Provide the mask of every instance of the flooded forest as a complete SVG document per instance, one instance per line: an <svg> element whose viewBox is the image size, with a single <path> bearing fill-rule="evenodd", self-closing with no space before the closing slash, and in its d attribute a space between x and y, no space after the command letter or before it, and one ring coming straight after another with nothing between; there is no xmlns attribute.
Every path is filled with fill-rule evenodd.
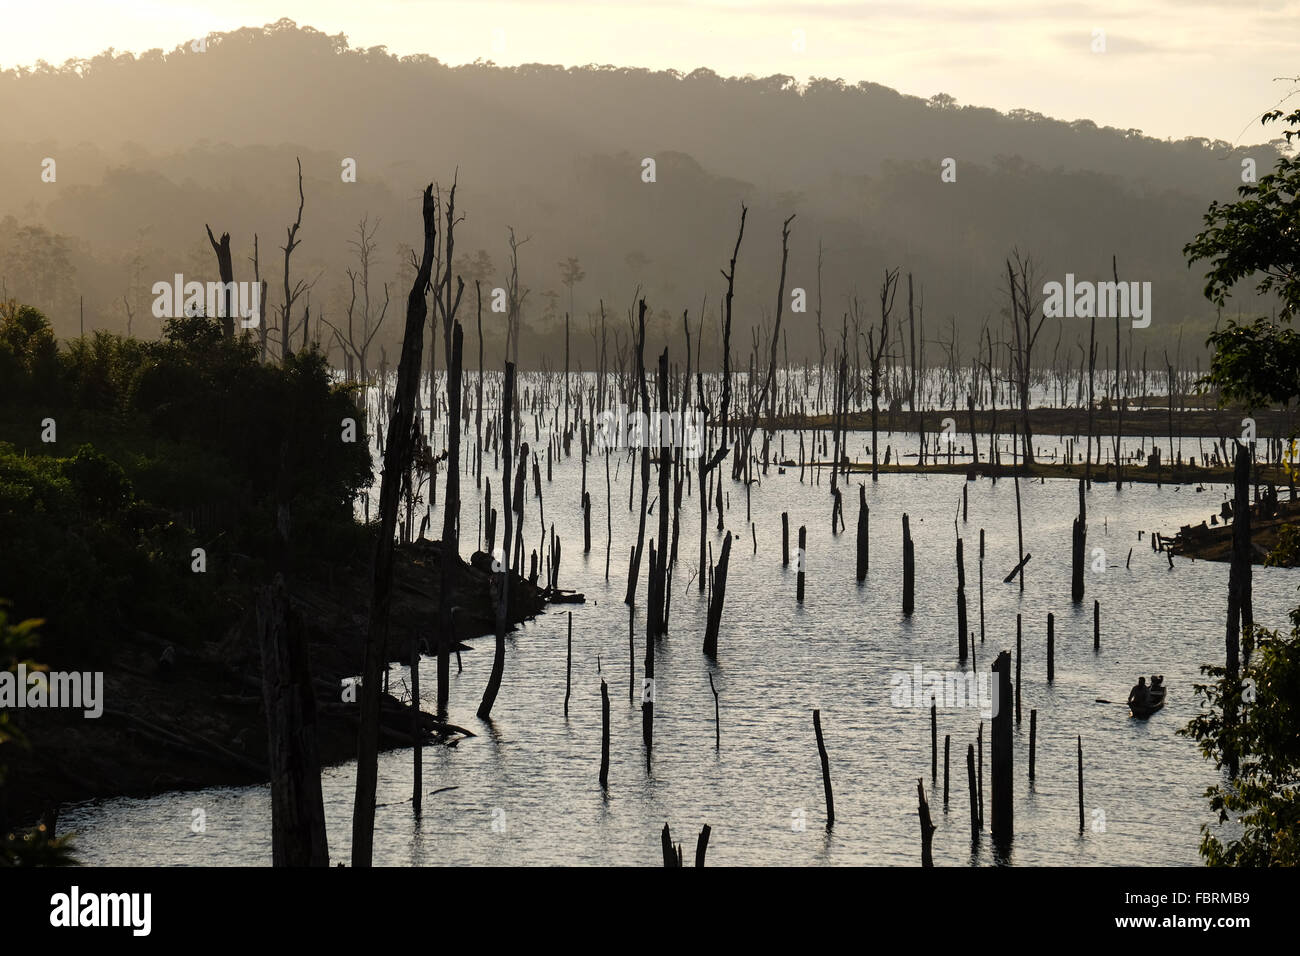
<svg viewBox="0 0 1300 956"><path fill-rule="evenodd" d="M874 83L589 66L450 66L280 20L152 51L0 71L0 109L12 117L0 163L0 863L99 866L1109 866L1294 865L1300 503L1296 498L1300 351L1289 323L1300 300L1293 218L1300 113L1270 113L1259 145L1183 139L907 95ZM149 103L119 120L110 103Z"/></svg>

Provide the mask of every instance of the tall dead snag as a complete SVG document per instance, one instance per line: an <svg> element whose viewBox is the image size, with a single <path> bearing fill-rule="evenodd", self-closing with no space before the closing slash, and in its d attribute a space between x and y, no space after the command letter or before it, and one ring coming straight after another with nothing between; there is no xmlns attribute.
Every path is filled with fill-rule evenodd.
<svg viewBox="0 0 1300 956"><path fill-rule="evenodd" d="M387 283L383 284L384 299L376 317L372 304L369 276L377 244L375 240L378 224L370 226L366 217L358 224L358 239L348 241L355 251L358 269L346 268L345 273L349 279L350 295L347 311L346 338L341 329L328 322L342 348L348 369L358 372L362 382L368 383L370 379L368 358L369 350L385 319L389 305L389 292ZM360 280L361 302L358 310L358 281ZM358 318L361 325L357 329Z"/></svg>
<svg viewBox="0 0 1300 956"><path fill-rule="evenodd" d="M652 752L655 691L655 639L647 637L644 665L644 675L641 698L643 739L645 745L647 770L649 770ZM652 567L656 559L655 545L651 541L650 550Z"/></svg>
<svg viewBox="0 0 1300 956"><path fill-rule="evenodd" d="M1046 318L1041 308L1041 296L1032 291L1035 284L1032 260L1028 257L1022 258L1017 250L1006 262L1009 284L1013 329L1015 336L1015 346L1013 352L1013 368L1022 417L1022 440L1025 465L1034 465L1033 439L1029 415L1029 400L1032 371L1032 350ZM1035 311L1039 314L1037 325L1033 323Z"/></svg>
<svg viewBox="0 0 1300 956"><path fill-rule="evenodd" d="M634 605L644 545L649 483L649 437L643 433L641 437L641 501L637 543L632 555L625 600L628 605ZM637 351L637 380L640 409L648 428L650 408L644 361L646 302L641 298L639 305Z"/></svg>
<svg viewBox="0 0 1300 956"><path fill-rule="evenodd" d="M258 299L259 307L255 317L259 343L259 361L265 364L267 349L267 324L265 320L268 287L268 283L260 277L260 263L258 234L254 233L254 254L251 260L253 264L254 274L254 282L260 293Z"/></svg>
<svg viewBox="0 0 1300 956"><path fill-rule="evenodd" d="M268 763L271 781L273 866L329 866L316 727L316 705L306 643L300 624L291 611L284 578L278 573L270 587L260 589L257 596L256 615L261 654L263 689L268 729Z"/></svg>
<svg viewBox="0 0 1300 956"><path fill-rule="evenodd" d="M997 843L1010 843L1014 833L1013 812L1013 772L1011 660L1009 652L1001 651L992 666L992 674L996 684L992 722L992 836Z"/></svg>
<svg viewBox="0 0 1300 956"><path fill-rule="evenodd" d="M221 302L221 314L223 337L228 343L234 340L234 282L230 234L223 233L219 242L214 236L210 227L205 224L207 234L218 261L219 274L222 285Z"/></svg>
<svg viewBox="0 0 1300 956"><path fill-rule="evenodd" d="M437 230L437 210L431 183L423 193L424 244L421 262L408 297L407 316L384 453L379 506L379 524L373 564L370 609L363 663L361 705L352 847L354 866L370 867L372 860L373 836L376 797L381 680L387 650L395 536L401 478L413 458L414 418L422 361L424 327L427 314L425 295L430 286Z"/></svg>
<svg viewBox="0 0 1300 956"><path fill-rule="evenodd" d="M730 348L735 269L747 214L747 208L743 203L738 234L730 264L730 271L723 271L722 275L727 280L727 291L724 298L723 321L723 374L721 404L721 433L719 459L725 458L729 427L729 410L731 398L730 359ZM722 531L724 527L723 496L721 479L717 483L716 507L718 515L717 530Z"/></svg>
<svg viewBox="0 0 1300 956"><path fill-rule="evenodd" d="M1088 361L1088 404L1086 453L1084 475L1087 488L1091 488L1091 477L1095 403L1095 370L1097 354L1097 347L1095 337L1096 317L1090 319L1090 331Z"/></svg>
<svg viewBox="0 0 1300 956"><path fill-rule="evenodd" d="M669 564L670 568L676 568L680 530L680 516L683 487L690 466L686 460L687 433L691 388L691 339L688 320L688 312L683 311L686 363L683 378L683 392L680 402L681 433L673 453L674 467L672 540ZM696 436L695 448L698 455L703 455L703 434ZM667 629L667 613L663 624Z"/></svg>
<svg viewBox="0 0 1300 956"><path fill-rule="evenodd" d="M506 353L512 363L518 366L518 354L522 308L529 290L520 288L518 274L518 247L531 240L531 235L522 240L517 240L512 227L508 227L509 233L510 261L510 272L507 278L506 287L508 303Z"/></svg>
<svg viewBox="0 0 1300 956"><path fill-rule="evenodd" d="M899 275L899 269L885 270L880 292L881 322L879 341L875 341L874 330L868 330L868 355L871 370L870 383L872 435L872 480L878 482L878 432L879 400L882 389L882 362L888 339L889 316L892 311Z"/></svg>
<svg viewBox="0 0 1300 956"><path fill-rule="evenodd" d="M775 387L774 382L784 300L784 289L787 273L789 224L796 217L792 215L784 221L782 231L782 255L774 326L772 334L768 368L761 391L755 394L750 382L750 406L748 420L744 427L744 437L741 443L741 448L747 462L760 414L766 405L769 422L774 418ZM764 461L766 464L769 434L765 430L764 441ZM732 478L742 478L743 465L738 463Z"/></svg>
<svg viewBox="0 0 1300 956"><path fill-rule="evenodd" d="M503 674L505 649L505 635L508 611L508 596L513 523L512 518L513 508L510 477L513 452L512 424L515 394L515 364L506 361L501 410L502 419L501 440L503 459L503 508L504 520L503 545L500 558L494 562L494 569L498 569L497 583L496 643L492 671L477 713L483 719L488 719L498 691Z"/></svg>
<svg viewBox="0 0 1300 956"><path fill-rule="evenodd" d="M717 641L726 589L728 566L732 540L731 532L726 532L718 563L712 573L713 579L707 615L706 632L703 649L704 654L711 659L717 659Z"/></svg>
<svg viewBox="0 0 1300 956"><path fill-rule="evenodd" d="M1230 560L1228 608L1226 635L1226 675L1230 692L1225 698L1224 722L1230 727L1236 724L1237 717L1237 702L1240 695L1240 640L1243 633L1248 634L1253 625L1252 588L1250 490L1251 452L1245 443L1234 441L1235 451L1232 553ZM1239 756L1234 752L1229 752L1229 768L1233 778L1238 774Z"/></svg>
<svg viewBox="0 0 1300 956"><path fill-rule="evenodd" d="M1083 600L1085 591L1084 582L1084 566L1086 546L1086 506L1084 482L1081 478L1078 486L1079 512L1073 523L1072 558L1072 601L1077 603Z"/></svg>
<svg viewBox="0 0 1300 956"><path fill-rule="evenodd" d="M670 433L667 437L662 433L663 425L670 421L668 389L668 350L666 347L658 360L657 387L659 406L659 429L651 429L651 433L658 431L659 454L658 459L658 528L656 557L650 568L650 581L648 589L647 637L652 640L666 632L666 602L665 598L668 562L670 554L669 541L670 481L672 474L672 451L673 437Z"/></svg>
<svg viewBox="0 0 1300 956"><path fill-rule="evenodd" d="M1114 438L1114 457L1116 468L1116 477L1115 487L1116 491L1122 490L1122 478L1123 472L1121 448L1123 413L1127 398L1127 367L1121 363L1120 310L1116 309L1115 322L1116 346L1115 375L1119 383L1113 398L1116 410L1116 430ZM1119 289L1119 282L1117 268L1117 258L1112 255L1112 266L1115 285Z"/></svg>
<svg viewBox="0 0 1300 956"><path fill-rule="evenodd" d="M459 550L460 480L460 416L463 350L463 331L460 323L454 320L447 376L447 401L448 407L447 428L448 438L446 487L444 494L444 521L441 544L439 613L440 617L439 638L437 644L437 710L441 714L446 712L449 701L449 670L450 650L456 639L451 614L454 601L453 570L460 562Z"/></svg>
<svg viewBox="0 0 1300 956"><path fill-rule="evenodd" d="M304 201L302 178L301 160L298 158L298 184L300 200L296 219L293 225L287 228L287 241L285 246L281 247L284 253L284 268L283 283L284 301L281 307L281 361L285 361L292 352L291 324L293 305L306 289L308 285L302 280L298 280L291 288L290 281L290 256L300 243L296 236L301 224ZM423 317L421 317L421 329L423 326Z"/></svg>
<svg viewBox="0 0 1300 956"><path fill-rule="evenodd" d="M450 650L455 638L452 616L453 599L452 570L460 562L459 551L461 407L463 355L463 333L461 325L455 318L464 290L464 281L458 277L454 300L451 285L454 244L456 183L453 182L446 205L442 255L443 270L433 289L433 300L443 322L444 345L447 369L447 482L444 497L444 518L441 544L439 617L437 709L440 714L446 713L449 699L449 670Z"/></svg>

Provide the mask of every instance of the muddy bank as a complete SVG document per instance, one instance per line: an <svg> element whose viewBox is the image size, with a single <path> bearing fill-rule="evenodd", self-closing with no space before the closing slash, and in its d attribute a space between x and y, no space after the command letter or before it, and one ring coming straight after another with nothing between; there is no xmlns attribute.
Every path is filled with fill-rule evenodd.
<svg viewBox="0 0 1300 956"><path fill-rule="evenodd" d="M1223 520L1220 511L1215 510L1203 521L1195 525L1184 525L1168 542L1168 549L1176 555L1213 561L1229 561L1231 557L1233 532L1232 522ZM1267 500L1252 505L1250 526L1253 564L1263 564L1268 555L1276 549L1283 527L1300 523L1300 500L1281 500L1273 508Z"/></svg>
<svg viewBox="0 0 1300 956"><path fill-rule="evenodd" d="M266 782L267 734L261 685L261 670L250 596L246 617L219 641L193 647L138 631L118 639L104 671L104 716L89 720L78 710L17 710L12 713L33 747L26 751L7 744L8 776L0 792L0 827L8 829L29 824L46 808L88 799L115 796L146 796L165 791ZM333 764L355 758L359 708L343 685L361 670L370 588L368 569L342 570L325 580L291 580L291 606L301 617L307 637L318 708L318 731L322 763ZM396 550L388 660L407 662L413 639L432 644L440 601L439 576L441 553L439 542L418 542ZM465 640L493 632L495 620L491 592L490 557L479 554L469 564L459 559L453 571L457 650L471 652ZM383 701L380 745L383 750L412 745L411 716L401 684L394 684ZM511 577L509 619L512 627L544 610L549 596L528 581ZM455 741L470 733L427 714L422 718L425 742ZM167 647L173 648L174 663L167 669L159 661Z"/></svg>
<svg viewBox="0 0 1300 956"><path fill-rule="evenodd" d="M1240 409L1198 408L1176 408L1171 418L1168 408L1130 408L1122 413L1122 432L1125 437L1168 437L1172 431L1175 436L1231 439L1242 434L1242 420L1248 413ZM940 431L945 418L954 419L956 434L969 439L973 419L967 408L913 412L880 408L877 425L881 433L892 431L918 432L922 427L929 435ZM1085 441L1088 429L1088 412L1086 408L1030 408L1030 423L1034 434L1078 437ZM974 411L972 428L978 434L1010 435L1020 419L1018 410L1004 407L993 413L988 409ZM1258 410L1250 414L1256 422L1256 432L1261 443L1268 438L1285 438L1296 425L1295 413L1276 410ZM830 414L808 415L790 414L776 417L775 426L782 429L830 428L832 423ZM1116 432L1117 414L1113 407L1093 409L1093 435L1108 443ZM868 410L850 412L847 417L849 430L870 431L872 414ZM759 424L766 425L768 420L763 416Z"/></svg>
<svg viewBox="0 0 1300 956"><path fill-rule="evenodd" d="M1008 457L999 464L993 465L983 461L977 465L966 462L928 462L924 465L893 462L880 465L876 471L880 474L910 474L965 475L970 479L986 477L1011 478L1018 474L1023 479L1082 479L1087 474L1083 463L1068 464L1050 461L1037 461L1032 465L1012 464ZM1171 468L1167 462L1157 467L1134 462L1125 464L1122 477L1124 483L1186 484L1191 485L1232 484L1234 470L1230 467L1203 467L1185 462ZM1259 482L1285 486L1290 480L1281 466L1259 465L1253 474ZM1091 470L1091 481L1095 484L1109 484L1115 481L1115 465L1093 463ZM849 461L848 466L849 473L871 475L871 462ZM781 464L788 472L800 468L797 462L790 460ZM828 471L829 461L820 465Z"/></svg>

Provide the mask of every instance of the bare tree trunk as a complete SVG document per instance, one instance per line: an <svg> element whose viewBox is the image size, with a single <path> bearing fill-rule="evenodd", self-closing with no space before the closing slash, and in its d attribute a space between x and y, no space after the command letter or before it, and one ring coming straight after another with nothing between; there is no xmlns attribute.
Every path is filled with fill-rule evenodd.
<svg viewBox="0 0 1300 956"><path fill-rule="evenodd" d="M1226 636L1226 676L1229 687L1224 716L1224 724L1231 727L1237 723L1237 703L1240 693L1240 638L1244 632L1248 637L1253 625L1250 490L1251 454L1247 446L1240 442L1234 442L1235 450L1234 477L1233 534L1229 576L1229 594ZM1230 773L1235 779L1239 768L1239 754L1230 750L1227 755Z"/></svg>
<svg viewBox="0 0 1300 956"><path fill-rule="evenodd" d="M643 433L641 444L641 501L637 543L632 555L625 601L629 605L634 605L645 539L646 514L648 503L649 471L649 457L648 437ZM639 388L640 406L648 424L650 413L648 390L645 379L644 351L645 343L645 318L646 306L645 299L640 299L639 306L637 353L637 383Z"/></svg>
<svg viewBox="0 0 1300 956"><path fill-rule="evenodd" d="M301 165L300 158L298 164L298 184L300 196L300 203L295 223L287 229L287 243L282 249L284 253L284 301L281 318L281 342L282 352L281 357L282 363L292 354L291 341L291 324L292 308L294 303L303 290L304 284L301 279L291 288L290 283L290 256L300 242L296 237L300 227L304 202Z"/></svg>
<svg viewBox="0 0 1300 956"><path fill-rule="evenodd" d="M211 245L217 257L222 290L221 294L222 310L221 318L223 331L223 337L226 342L232 342L234 337L234 323L232 295L234 291L234 283L230 233L223 233L220 240L215 239L210 226L204 224Z"/></svg>
<svg viewBox="0 0 1300 956"><path fill-rule="evenodd" d="M258 590L256 614L262 663L263 690L268 729L268 763L271 777L273 865L278 866L329 866L316 727L316 705L306 643L299 623L292 613L283 576L277 573L271 587Z"/></svg>
<svg viewBox="0 0 1300 956"><path fill-rule="evenodd" d="M439 610L441 619L438 647L437 678L437 707L439 714L445 714L449 700L449 662L451 646L456 640L451 612L454 594L452 579L452 568L460 563L458 521L460 513L460 415L463 350L463 334L461 324L457 320L453 324L452 347L447 370L448 434L447 475L444 496L444 520L441 545Z"/></svg>
<svg viewBox="0 0 1300 956"><path fill-rule="evenodd" d="M489 718L498 692L504 669L505 633L507 624L512 528L512 513L511 470L513 454L513 437L512 433L515 384L515 364L506 362L502 399L502 435L503 471L502 475L504 530L502 558L494 563L494 571L499 566L497 591L496 640L493 667L477 715L484 720Z"/></svg>
<svg viewBox="0 0 1300 956"><path fill-rule="evenodd" d="M372 861L380 706L380 681L386 660L396 524L401 478L412 458L415 401L420 382L424 327L427 314L425 295L430 283L437 227L437 209L430 184L423 194L424 247L420 265L408 297L407 317L385 451L379 503L379 525L373 565L371 599L362 673L361 707L352 847L354 867L369 867Z"/></svg>
<svg viewBox="0 0 1300 956"><path fill-rule="evenodd" d="M737 239L730 262L730 271L723 273L728 282L724 302L723 350L723 375L721 405L721 434L720 447L726 449L729 424L729 411L731 396L730 363L730 348L735 269L747 214L747 208L743 203ZM721 531L724 527L723 496L720 477L717 486L717 494L716 505L718 513L717 530Z"/></svg>

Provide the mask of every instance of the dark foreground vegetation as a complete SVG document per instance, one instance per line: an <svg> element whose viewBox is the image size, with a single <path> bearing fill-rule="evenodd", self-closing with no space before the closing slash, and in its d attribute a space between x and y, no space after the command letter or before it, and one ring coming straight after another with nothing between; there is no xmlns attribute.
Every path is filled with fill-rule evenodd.
<svg viewBox="0 0 1300 956"><path fill-rule="evenodd" d="M255 589L279 570L294 582L289 603L309 648L321 761L336 762L355 756L358 693L347 684L360 670L374 532L353 518L354 498L372 479L364 422L353 386L335 385L318 351L294 353L280 366L262 364L247 340L224 341L220 323L201 317L172 320L160 342L143 342L102 332L58 346L42 313L8 301L0 306L0 593L9 623L0 666L33 659L52 670L105 671L105 714L89 720L79 711L14 712L0 729L0 768L0 833L68 800L268 780L266 723L256 634ZM406 660L440 607L442 553L437 542L415 542L397 551L388 658ZM458 637L480 634L495 624L488 570L455 559L449 572L460 606L455 623ZM386 688L381 700L380 747L410 745L415 731L401 688ZM532 584L517 581L510 595L510 622L535 613L543 603ZM466 732L426 714L420 716L421 737L445 739ZM284 549L276 532L285 502L291 531ZM344 422L356 421L356 442L339 440Z"/></svg>

